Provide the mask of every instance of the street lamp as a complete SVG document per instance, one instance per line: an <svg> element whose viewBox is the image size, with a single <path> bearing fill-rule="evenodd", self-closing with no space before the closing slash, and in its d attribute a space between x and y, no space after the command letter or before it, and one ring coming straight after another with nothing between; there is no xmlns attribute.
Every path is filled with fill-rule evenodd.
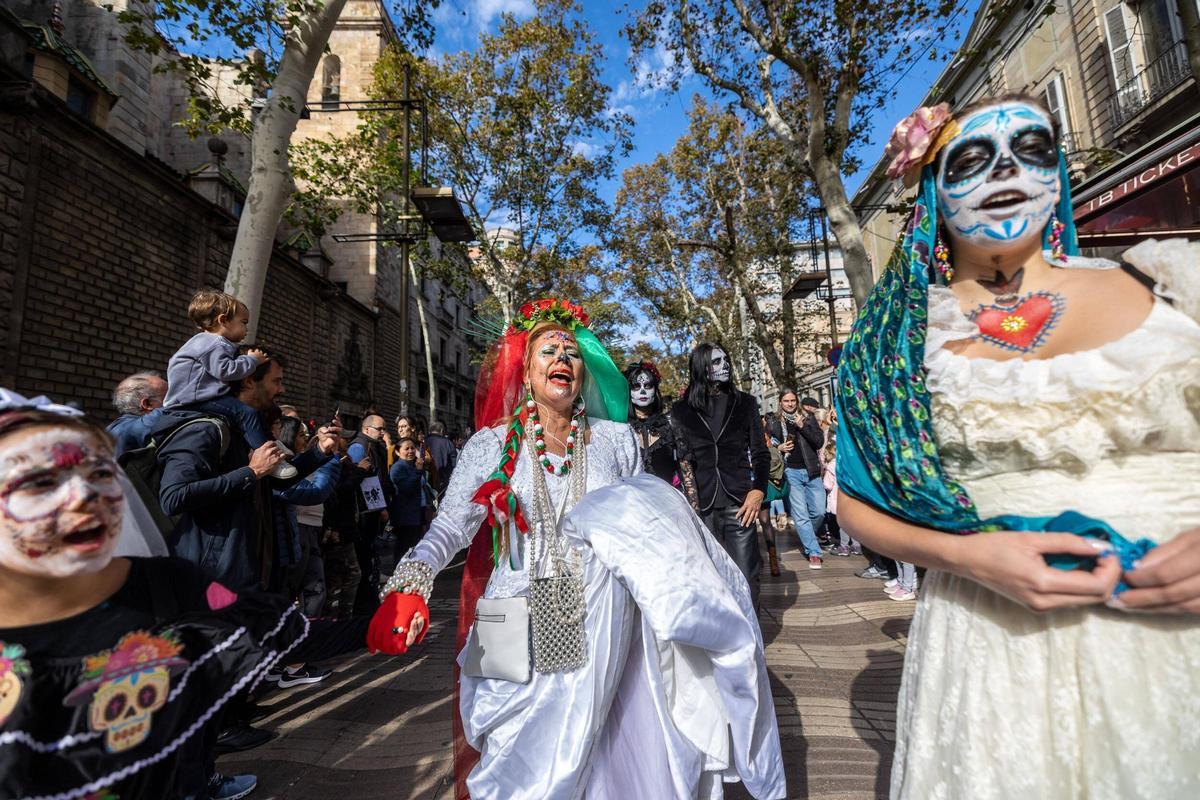
<svg viewBox="0 0 1200 800"><path fill-rule="evenodd" d="M401 335L401 403L404 408L407 402L407 382L409 373L408 330L407 318L409 301L410 261L410 247L425 237L429 229L441 242L465 242L474 240L476 235L452 189L448 187L432 187L428 185L427 162L429 131L427 101L422 97L413 97L411 93L411 65L405 63L403 77L403 97L394 99L323 102L318 110L324 113L345 111L362 112L403 111L402 145L404 153L402 169L403 201L402 213L395 220L400 223L399 231L382 233L332 234L336 242L378 242L393 241L399 243L401 264L400 303L405 322ZM415 109L421 114L421 186L412 189L410 174L412 155L411 139L412 113ZM410 213L410 204L416 207L417 214ZM412 223L419 223L414 232Z"/></svg>
<svg viewBox="0 0 1200 800"><path fill-rule="evenodd" d="M465 217L461 205L450 187L419 186L413 189L409 195L419 214L438 239L443 242L469 242L476 238L473 228Z"/></svg>

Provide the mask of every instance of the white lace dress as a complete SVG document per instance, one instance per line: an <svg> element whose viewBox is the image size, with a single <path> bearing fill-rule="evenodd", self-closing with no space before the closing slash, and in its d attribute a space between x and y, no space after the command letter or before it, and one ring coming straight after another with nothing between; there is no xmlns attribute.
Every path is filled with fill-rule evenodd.
<svg viewBox="0 0 1200 800"><path fill-rule="evenodd" d="M915 800L1039 800L1173 800L1200 799L1200 618L1134 615L1101 607L1036 614L966 579L932 571L926 580L911 629L898 707L898 734L890 796ZM948 288L932 289L926 362L937 440L949 472L966 486L983 517L1004 513L1050 517L1070 508L1106 521L1128 538L1148 537L1160 543L1200 524L1200 324L1200 246L1176 240L1139 245L1125 259L1169 289L1177 306L1158 300L1146 321L1128 336L1094 350L1034 361L967 359L944 349L946 343L976 333ZM1092 262L1074 265L1093 268L1116 265Z"/></svg>
<svg viewBox="0 0 1200 800"><path fill-rule="evenodd" d="M621 800L683 797L714 800L723 796L723 783L741 780L755 798L783 798L786 793L776 720L759 628L744 578L674 487L651 475L641 475L641 457L630 426L590 419L591 439L586 448L586 494L563 519L562 531L583 556L588 664L572 672L534 673L528 684L462 676L460 706L466 739L482 756L467 780L472 800ZM470 499L499 463L503 428L480 430L465 445L432 528L410 555L439 570L475 537L486 511ZM515 570L505 560L492 574L485 597L527 595L531 569L541 576L541 565L522 562ZM527 516L531 511L533 462L526 445L520 451L511 485ZM552 506L557 506L569 489L570 477L545 475Z"/></svg>

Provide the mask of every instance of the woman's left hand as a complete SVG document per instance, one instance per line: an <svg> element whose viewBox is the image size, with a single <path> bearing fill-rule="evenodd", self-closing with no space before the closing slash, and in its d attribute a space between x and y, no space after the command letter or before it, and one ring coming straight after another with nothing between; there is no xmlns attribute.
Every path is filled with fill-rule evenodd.
<svg viewBox="0 0 1200 800"><path fill-rule="evenodd" d="M1170 541L1154 548L1141 559L1135 569L1126 573L1124 579L1132 588L1120 594L1109 605L1119 609L1143 612L1180 614L1200 614L1200 527L1183 532Z"/></svg>

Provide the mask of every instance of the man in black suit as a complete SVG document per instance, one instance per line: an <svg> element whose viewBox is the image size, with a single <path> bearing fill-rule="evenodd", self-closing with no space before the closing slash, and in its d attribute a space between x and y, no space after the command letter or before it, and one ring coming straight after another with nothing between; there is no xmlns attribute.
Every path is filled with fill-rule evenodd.
<svg viewBox="0 0 1200 800"><path fill-rule="evenodd" d="M746 578L757 609L761 560L755 524L766 490L770 464L757 401L750 395L735 388L731 378L731 366L727 353L718 345L703 342L693 350L690 359L690 383L684 398L674 404L670 414L694 466L699 514L716 539L720 541Z"/></svg>

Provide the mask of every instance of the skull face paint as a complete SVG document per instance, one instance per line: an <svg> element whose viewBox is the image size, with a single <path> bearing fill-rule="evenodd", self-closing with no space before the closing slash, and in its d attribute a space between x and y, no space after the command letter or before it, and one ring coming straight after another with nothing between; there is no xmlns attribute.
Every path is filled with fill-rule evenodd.
<svg viewBox="0 0 1200 800"><path fill-rule="evenodd" d="M708 368L708 380L713 383L725 383L729 381L731 372L730 363L727 355L725 351L718 347L714 347L711 352L710 360Z"/></svg>
<svg viewBox="0 0 1200 800"><path fill-rule="evenodd" d="M93 435L78 429L38 427L12 433L0 441L0 567L22 574L59 578L99 571L110 562L121 527L124 496L111 450Z"/></svg>
<svg viewBox="0 0 1200 800"><path fill-rule="evenodd" d="M641 371L634 376L630 384L630 396L632 404L638 408L646 408L652 406L656 398L657 390L653 376L649 372Z"/></svg>
<svg viewBox="0 0 1200 800"><path fill-rule="evenodd" d="M962 129L945 147L936 176L939 212L951 238L994 250L1009 250L1025 246L1033 239L1039 240L1059 199L1061 189L1058 168L1058 152L1051 121L1043 111L1024 103L1012 102L980 109L962 120Z"/></svg>
<svg viewBox="0 0 1200 800"><path fill-rule="evenodd" d="M583 374L583 364L582 357L574 336L562 330L550 330L538 335L533 342L527 372L530 389L536 401L560 406L564 401L572 401L577 397L582 386Z"/></svg>

